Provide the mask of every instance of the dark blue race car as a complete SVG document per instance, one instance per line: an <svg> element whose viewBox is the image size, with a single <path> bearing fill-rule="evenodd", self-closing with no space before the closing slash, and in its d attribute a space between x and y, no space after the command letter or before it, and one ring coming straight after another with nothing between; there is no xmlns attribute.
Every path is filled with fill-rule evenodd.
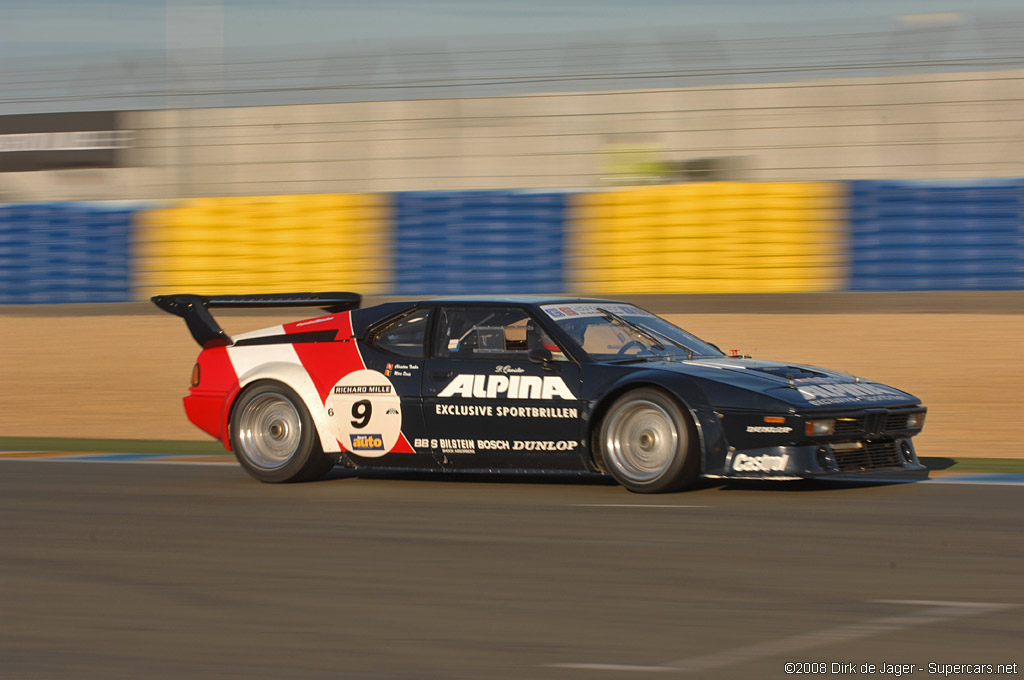
<svg viewBox="0 0 1024 680"><path fill-rule="evenodd" d="M694 484L698 478L896 480L925 478L928 470L916 458L911 438L921 431L926 410L915 396L892 387L824 368L726 355L719 348L630 303L593 299L522 297L465 297L388 303L360 309L360 296L349 293L306 293L286 295L222 296L171 295L152 299L163 309L183 317L202 348L185 404L190 420L233 450L244 468L263 482L316 480L338 463L354 468L425 469L501 472L570 471L607 473L631 491L649 493L678 490ZM298 306L324 306L326 315L228 338L209 313L211 307Z"/></svg>

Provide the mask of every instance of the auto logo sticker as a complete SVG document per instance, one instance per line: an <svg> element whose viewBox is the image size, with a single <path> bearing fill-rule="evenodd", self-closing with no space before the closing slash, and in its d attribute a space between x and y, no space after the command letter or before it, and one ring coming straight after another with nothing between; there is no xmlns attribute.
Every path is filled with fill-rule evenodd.
<svg viewBox="0 0 1024 680"><path fill-rule="evenodd" d="M400 436L402 420L400 399L388 378L380 372L365 369L352 372L340 379L332 389L325 402L325 406L332 433L346 450L363 457L382 457L394 447Z"/></svg>

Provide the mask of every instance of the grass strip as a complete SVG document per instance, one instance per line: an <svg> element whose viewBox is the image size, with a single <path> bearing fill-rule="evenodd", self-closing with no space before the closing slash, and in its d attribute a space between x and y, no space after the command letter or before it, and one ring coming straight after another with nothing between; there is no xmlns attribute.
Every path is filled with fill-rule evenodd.
<svg viewBox="0 0 1024 680"><path fill-rule="evenodd" d="M931 470L955 473L1024 473L1024 459L994 458L956 458L920 457L921 462Z"/></svg>
<svg viewBox="0 0 1024 680"><path fill-rule="evenodd" d="M64 438L41 437L0 437L0 451L48 451L71 452L122 453L165 453L215 455L220 454L231 455L219 442L158 440Z"/></svg>

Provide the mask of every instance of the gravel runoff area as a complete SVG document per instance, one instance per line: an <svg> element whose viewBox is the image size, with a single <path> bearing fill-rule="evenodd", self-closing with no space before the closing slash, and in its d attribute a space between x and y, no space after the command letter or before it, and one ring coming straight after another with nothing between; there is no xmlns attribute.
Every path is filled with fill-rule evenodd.
<svg viewBox="0 0 1024 680"><path fill-rule="evenodd" d="M1018 416L1023 407L1024 363L1019 356L1024 335L1024 292L966 294L810 294L800 295L626 296L717 345L757 357L826 366L890 384L918 395L930 409L927 423L916 445L921 456L1024 458L1024 420ZM197 349L182 321L141 302L117 305L0 306L0 436L200 440L209 439L186 420L181 404ZM217 316L229 334L314 315L309 309L255 314L227 310Z"/></svg>

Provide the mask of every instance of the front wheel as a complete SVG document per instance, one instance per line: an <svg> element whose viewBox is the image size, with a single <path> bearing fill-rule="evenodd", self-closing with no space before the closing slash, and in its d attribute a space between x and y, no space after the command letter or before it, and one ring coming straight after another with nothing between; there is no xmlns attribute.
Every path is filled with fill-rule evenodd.
<svg viewBox="0 0 1024 680"><path fill-rule="evenodd" d="M310 481L321 478L335 465L338 457L322 451L316 430L308 411L297 394L284 384L273 381L260 381L246 388L236 403L231 416L230 437L235 456L246 471L260 481L271 483Z"/></svg>
<svg viewBox="0 0 1024 680"><path fill-rule="evenodd" d="M595 449L605 469L622 485L631 491L639 493L663 493L691 486L695 483L699 474L699 446L693 422L676 400L660 390L649 388L640 388L627 392L614 401L601 422Z"/></svg>

